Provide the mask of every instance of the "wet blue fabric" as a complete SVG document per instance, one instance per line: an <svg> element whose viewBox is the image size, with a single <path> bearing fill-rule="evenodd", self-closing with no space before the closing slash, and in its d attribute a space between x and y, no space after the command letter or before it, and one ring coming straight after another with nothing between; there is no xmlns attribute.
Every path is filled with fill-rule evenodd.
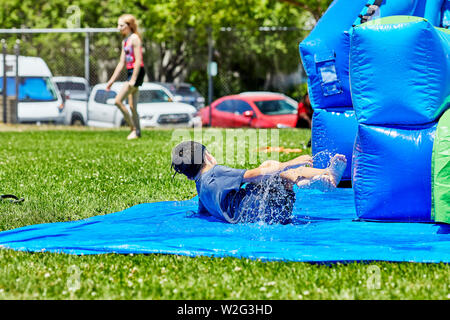
<svg viewBox="0 0 450 320"><path fill-rule="evenodd" d="M0 233L0 245L16 250L37 252L44 251L73 254L134 253L155 253L194 256L239 257L267 260L323 262L369 261L382 260L387 261L436 262L450 262L450 225L407 223L383 223L354 221L355 213L352 189L339 189L328 193L312 190L296 190L297 198L294 210L294 223L287 225L247 224L228 224L212 217L190 216L188 212L197 210L198 198L182 201L141 204L120 212L91 218L79 221L34 225Z"/></svg>
<svg viewBox="0 0 450 320"><path fill-rule="evenodd" d="M237 169L219 165L217 165L201 175L196 182L196 188L202 205L198 207L200 212L203 206L212 215L217 218L228 221L234 217L229 217L229 212L227 212L229 205L229 197L226 197L231 193L236 193L240 188L243 183L243 176L246 170L244 169Z"/></svg>

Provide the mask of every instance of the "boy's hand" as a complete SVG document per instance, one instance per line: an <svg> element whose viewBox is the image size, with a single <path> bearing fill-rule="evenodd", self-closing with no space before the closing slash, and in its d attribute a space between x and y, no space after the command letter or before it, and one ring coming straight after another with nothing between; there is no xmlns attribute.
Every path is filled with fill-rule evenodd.
<svg viewBox="0 0 450 320"><path fill-rule="evenodd" d="M288 162L289 167L308 166L313 166L313 158L309 155L302 155Z"/></svg>
<svg viewBox="0 0 450 320"><path fill-rule="evenodd" d="M313 157L309 155L306 155L302 157L305 157L305 164L309 166L313 166Z"/></svg>
<svg viewBox="0 0 450 320"><path fill-rule="evenodd" d="M298 158L306 162L310 162L312 165L313 159L311 155L301 155L303 156L299 156Z"/></svg>

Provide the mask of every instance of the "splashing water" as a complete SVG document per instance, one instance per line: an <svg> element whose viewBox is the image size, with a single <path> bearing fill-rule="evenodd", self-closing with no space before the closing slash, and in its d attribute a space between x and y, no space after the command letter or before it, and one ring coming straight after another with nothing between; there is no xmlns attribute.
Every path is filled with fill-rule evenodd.
<svg viewBox="0 0 450 320"><path fill-rule="evenodd" d="M286 189L278 175L274 175L261 184L257 191L249 197L244 198L241 205L243 217L244 217L242 222L251 222L256 223L261 226L275 224L279 223L283 224L290 223L293 217L292 211L295 200L295 193ZM313 164L318 163L323 165L323 169L329 167L331 163L331 160L335 154L327 151L322 151L313 156ZM289 201L289 196L293 197L293 200ZM319 180L323 174L317 176ZM328 191L326 188L321 191Z"/></svg>
<svg viewBox="0 0 450 320"><path fill-rule="evenodd" d="M291 223L293 217L292 214L293 208L295 201L295 194L292 188L293 186L291 183L284 180L278 175L272 175L271 177L257 184L250 184L246 186L246 196L241 200L240 209L241 222L246 223L256 223L261 225L282 224L286 224Z"/></svg>
<svg viewBox="0 0 450 320"><path fill-rule="evenodd" d="M242 199L239 208L240 223L251 223L260 228L265 228L270 225L279 224L288 224L292 222L294 217L292 213L295 200L295 193L289 187L285 187L284 183L279 175L273 175L264 181L257 184L252 183L245 186L247 193ZM313 156L313 161L315 169L317 163L322 164L323 168L329 167L334 154L327 151L321 151ZM186 214L189 217L195 217L195 212L190 212ZM304 199L297 199L298 202ZM304 165L305 167L310 165Z"/></svg>
<svg viewBox="0 0 450 320"><path fill-rule="evenodd" d="M329 166L332 158L332 157L336 154L328 151L320 151L313 156L313 163L316 164L316 163L320 165L316 166L313 167L325 168Z"/></svg>

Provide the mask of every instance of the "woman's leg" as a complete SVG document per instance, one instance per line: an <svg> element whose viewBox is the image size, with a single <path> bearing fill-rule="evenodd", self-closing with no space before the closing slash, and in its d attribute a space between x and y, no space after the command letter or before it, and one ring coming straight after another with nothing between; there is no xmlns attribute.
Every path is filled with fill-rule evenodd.
<svg viewBox="0 0 450 320"><path fill-rule="evenodd" d="M121 89L117 95L115 99L115 104L119 109L122 113L125 121L130 128L131 130L135 130L132 120L128 111L123 103L123 101L128 94L130 90L130 86L128 82L126 82Z"/></svg>
<svg viewBox="0 0 450 320"><path fill-rule="evenodd" d="M130 91L129 98L129 102L130 108L132 115L132 120L136 131L136 135L139 137L141 136L140 127L140 121L139 116L137 111L137 107L139 96L139 91L137 87L133 87Z"/></svg>

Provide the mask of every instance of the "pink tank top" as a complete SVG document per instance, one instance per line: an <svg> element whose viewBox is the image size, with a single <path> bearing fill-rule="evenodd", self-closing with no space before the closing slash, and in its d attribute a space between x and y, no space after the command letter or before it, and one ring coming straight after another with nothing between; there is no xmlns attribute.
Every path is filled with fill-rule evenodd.
<svg viewBox="0 0 450 320"><path fill-rule="evenodd" d="M130 36L123 41L123 47L125 52L126 68L129 69L133 69L135 65L135 55L132 44L130 40ZM141 45L139 54L140 54L142 58L142 47ZM141 60L141 67L144 67L143 59L142 59Z"/></svg>

